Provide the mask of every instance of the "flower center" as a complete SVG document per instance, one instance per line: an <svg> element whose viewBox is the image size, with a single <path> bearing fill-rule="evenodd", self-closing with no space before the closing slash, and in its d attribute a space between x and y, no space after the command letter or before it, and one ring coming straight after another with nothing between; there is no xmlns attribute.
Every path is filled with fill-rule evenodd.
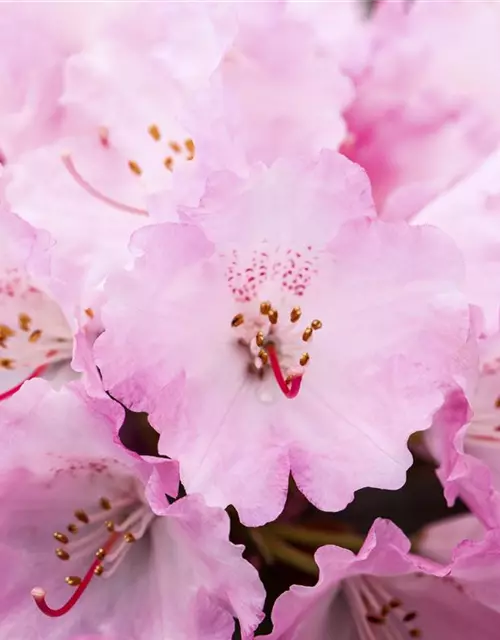
<svg viewBox="0 0 500 640"><path fill-rule="evenodd" d="M92 513L78 508L74 513L76 521L68 524L66 533L57 531L52 535L60 545L55 550L55 555L62 561L75 561L90 557L94 558L83 577L76 575L70 575L65 578L66 584L77 588L67 602L57 609L51 608L46 602L44 589L36 587L31 592L36 604L43 613L51 617L58 617L70 611L84 593L94 576L109 577L114 574L127 554L131 544L142 538L146 533L155 516L148 506L135 497L122 498L112 503L104 497L99 500L99 508Z"/></svg>
<svg viewBox="0 0 500 640"><path fill-rule="evenodd" d="M416 611L410 611L406 610L401 600L391 595L381 580L368 576L358 576L349 578L343 582L343 588L350 606L358 633L363 640L372 640L378 636L377 629L381 637L416 638L422 637L422 630L415 625L415 621L418 615Z"/></svg>
<svg viewBox="0 0 500 640"><path fill-rule="evenodd" d="M299 322L302 315L301 308L297 306L292 308L286 321L281 320L279 312L268 300L260 303L258 317L251 313L247 319L242 312L233 317L230 325L239 333L238 343L247 348L250 359L249 366L249 372L256 374L262 379L268 370L271 370L280 389L287 398L295 398L299 393L305 369L310 359L309 351L302 351L303 343L307 343L312 339L314 332L322 327L321 320L315 319L307 326L300 328Z"/></svg>

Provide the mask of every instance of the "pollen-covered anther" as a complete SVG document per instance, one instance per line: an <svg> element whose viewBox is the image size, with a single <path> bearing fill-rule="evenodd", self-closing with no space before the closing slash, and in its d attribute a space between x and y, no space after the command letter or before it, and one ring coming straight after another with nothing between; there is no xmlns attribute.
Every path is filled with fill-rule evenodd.
<svg viewBox="0 0 500 640"><path fill-rule="evenodd" d="M67 544L69 542L69 538L64 534L60 532L54 532L53 535L54 538L59 542L63 544Z"/></svg>
<svg viewBox="0 0 500 640"><path fill-rule="evenodd" d="M96 566L94 570L94 574L97 576L101 576L104 571L104 569L103 565L100 564Z"/></svg>
<svg viewBox="0 0 500 640"><path fill-rule="evenodd" d="M19 327L24 331L29 331L32 320L30 316L28 314L24 313L19 313L18 317Z"/></svg>
<svg viewBox="0 0 500 640"><path fill-rule="evenodd" d="M132 543L136 541L136 539L134 535L130 532L126 532L123 537L124 541L128 543Z"/></svg>
<svg viewBox="0 0 500 640"><path fill-rule="evenodd" d="M264 349L260 349L258 356L260 359L263 365L264 365L268 363L269 357L267 351Z"/></svg>
<svg viewBox="0 0 500 640"><path fill-rule="evenodd" d="M149 135L154 139L152 140L159 141L161 138L161 133L157 125L156 124L152 124L148 127L148 131Z"/></svg>
<svg viewBox="0 0 500 640"><path fill-rule="evenodd" d="M56 548L55 553L58 558L65 561L69 560L70 556L68 552L65 550L61 548Z"/></svg>
<svg viewBox="0 0 500 640"><path fill-rule="evenodd" d="M243 314L239 313L240 314L235 315L232 320L231 322L231 326L235 328L241 326L244 322L244 318Z"/></svg>
<svg viewBox="0 0 500 640"><path fill-rule="evenodd" d="M322 323L320 320L316 319L314 320L313 320L311 324L311 328L316 331L322 328Z"/></svg>
<svg viewBox="0 0 500 640"><path fill-rule="evenodd" d="M68 576L65 578L65 582L70 586L76 586L80 585L82 581L80 577L76 576Z"/></svg>
<svg viewBox="0 0 500 640"><path fill-rule="evenodd" d="M101 508L105 510L110 510L111 508L111 503L108 498L104 497L101 497L99 503Z"/></svg>
<svg viewBox="0 0 500 640"><path fill-rule="evenodd" d="M304 331L302 335L302 340L306 342L310 339L313 333L313 329L312 328L308 326Z"/></svg>
<svg viewBox="0 0 500 640"><path fill-rule="evenodd" d="M91 319L93 319L95 314L94 315L94 311L90 308L86 308L85 310L85 314Z"/></svg>
<svg viewBox="0 0 500 640"><path fill-rule="evenodd" d="M131 159L128 163L129 169L135 174L139 176L142 174L142 169L138 163L132 160Z"/></svg>
<svg viewBox="0 0 500 640"><path fill-rule="evenodd" d="M109 532L113 532L115 530L115 526L113 521L109 520L105 522L105 526L106 528Z"/></svg>
<svg viewBox="0 0 500 640"><path fill-rule="evenodd" d="M38 341L41 337L42 335L42 331L39 329L37 329L32 332L29 337L28 340L30 343L34 343Z"/></svg>
<svg viewBox="0 0 500 640"><path fill-rule="evenodd" d="M300 318L302 314L301 308L299 307L294 307L291 312L290 315L290 321L293 323L297 322Z"/></svg>
<svg viewBox="0 0 500 640"><path fill-rule="evenodd" d="M263 346L265 340L264 335L262 331L259 331L256 335L256 343L259 348Z"/></svg>
<svg viewBox="0 0 500 640"><path fill-rule="evenodd" d="M268 317L271 324L276 325L278 322L278 311L275 309L271 309L269 313L268 312Z"/></svg>
<svg viewBox="0 0 500 640"><path fill-rule="evenodd" d="M169 141L169 147L177 154L181 153L182 149L181 145L178 142L174 141Z"/></svg>
<svg viewBox="0 0 500 640"><path fill-rule="evenodd" d="M272 309L271 303L269 301L265 301L260 304L260 313L263 315L268 316Z"/></svg>
<svg viewBox="0 0 500 640"><path fill-rule="evenodd" d="M84 510L79 509L74 512L75 517L81 522L85 524L89 524L89 518L87 514Z"/></svg>
<svg viewBox="0 0 500 640"><path fill-rule="evenodd" d="M6 325L4 325L0 324L0 347L7 348L5 343L6 339L15 335L15 331Z"/></svg>
<svg viewBox="0 0 500 640"><path fill-rule="evenodd" d="M186 156L186 160L190 161L194 159L195 155L195 145L193 140L191 139L187 139L184 141L184 145L186 149L188 155Z"/></svg>
<svg viewBox="0 0 500 640"><path fill-rule="evenodd" d="M67 525L67 529L71 534L76 535L78 532L78 526L73 523L69 523L71 524Z"/></svg>
<svg viewBox="0 0 500 640"><path fill-rule="evenodd" d="M12 359L8 358L2 358L4 359L0 359L0 367L8 370L12 370L14 367L14 362Z"/></svg>
<svg viewBox="0 0 500 640"><path fill-rule="evenodd" d="M169 156L168 156L165 158L163 163L167 170L171 171L172 173L174 165L174 161L173 157Z"/></svg>
<svg viewBox="0 0 500 640"><path fill-rule="evenodd" d="M96 551L95 555L100 561L104 560L104 559L106 555L106 551L104 548L100 548Z"/></svg>
<svg viewBox="0 0 500 640"><path fill-rule="evenodd" d="M305 352L304 352L301 357L299 361L301 366L305 366L309 361L310 360L310 356L309 353Z"/></svg>

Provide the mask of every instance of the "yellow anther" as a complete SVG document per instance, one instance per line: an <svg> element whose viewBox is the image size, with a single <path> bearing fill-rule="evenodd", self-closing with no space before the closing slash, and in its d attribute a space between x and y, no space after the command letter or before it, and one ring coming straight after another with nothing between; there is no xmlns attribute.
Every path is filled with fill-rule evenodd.
<svg viewBox="0 0 500 640"><path fill-rule="evenodd" d="M88 524L89 520L88 516L85 511L81 510L76 510L74 513L75 517L81 522L87 524Z"/></svg>
<svg viewBox="0 0 500 640"><path fill-rule="evenodd" d="M102 548L100 548L96 551L95 555L98 559L102 561L105 558L106 554L106 550Z"/></svg>
<svg viewBox="0 0 500 640"><path fill-rule="evenodd" d="M8 358L2 358L4 359L0 359L0 367L8 370L12 370L14 367L14 362L12 359Z"/></svg>
<svg viewBox="0 0 500 640"><path fill-rule="evenodd" d="M171 141L169 142L169 146L174 152L175 153L181 153L182 149L181 145L177 142L175 141Z"/></svg>
<svg viewBox="0 0 500 640"><path fill-rule="evenodd" d="M184 143L184 145L188 153L186 159L189 161L195 158L195 145L192 139L186 139Z"/></svg>
<svg viewBox="0 0 500 640"><path fill-rule="evenodd" d="M311 326L313 330L318 330L322 328L322 323L320 320L316 319L312 321Z"/></svg>
<svg viewBox="0 0 500 640"><path fill-rule="evenodd" d="M130 170L134 173L139 176L142 174L142 170L138 163L132 160L131 159L128 163Z"/></svg>
<svg viewBox="0 0 500 640"><path fill-rule="evenodd" d="M291 312L290 315L290 319L292 323L296 322L300 319L302 312L300 307L294 307Z"/></svg>
<svg viewBox="0 0 500 640"><path fill-rule="evenodd" d="M136 541L136 539L134 535L130 532L128 532L124 534L123 539L124 537L125 542L130 543L132 543Z"/></svg>
<svg viewBox="0 0 500 640"><path fill-rule="evenodd" d="M101 508L105 510L110 510L111 508L111 504L108 498L104 497L101 497L99 503Z"/></svg>
<svg viewBox="0 0 500 640"><path fill-rule="evenodd" d="M53 535L54 538L58 541L64 544L66 544L69 542L69 538L64 534L60 532L54 532Z"/></svg>
<svg viewBox="0 0 500 640"><path fill-rule="evenodd" d="M19 325L20 329L24 331L29 331L32 320L30 316L28 314L24 313L20 313L18 317Z"/></svg>
<svg viewBox="0 0 500 640"><path fill-rule="evenodd" d="M264 344L264 335L262 331L259 331L256 336L256 343L258 347L262 347Z"/></svg>
<svg viewBox="0 0 500 640"><path fill-rule="evenodd" d="M55 553L58 558L65 561L68 560L69 560L70 556L68 552L65 550L61 548L56 548Z"/></svg>
<svg viewBox="0 0 500 640"><path fill-rule="evenodd" d="M109 520L105 522L106 529L110 532L114 532L114 522L110 520Z"/></svg>
<svg viewBox="0 0 500 640"><path fill-rule="evenodd" d="M149 126L148 131L149 135L156 141L159 141L161 137L161 134L159 129L157 125L153 124Z"/></svg>
<svg viewBox="0 0 500 640"><path fill-rule="evenodd" d="M260 304L260 313L267 316L271 310L272 309L271 304L269 301L265 301Z"/></svg>
<svg viewBox="0 0 500 640"><path fill-rule="evenodd" d="M306 327L302 335L302 340L306 342L311 338L313 331L311 327Z"/></svg>
<svg viewBox="0 0 500 640"><path fill-rule="evenodd" d="M164 165L167 169L168 170L172 172L173 170L174 163L174 159L170 156L169 156L164 159Z"/></svg>
<svg viewBox="0 0 500 640"><path fill-rule="evenodd" d="M260 349L258 356L260 359L263 365L267 364L269 357L267 353L264 349Z"/></svg>
<svg viewBox="0 0 500 640"><path fill-rule="evenodd" d="M65 578L66 583L70 586L78 586L81 582L82 581L80 577L76 576L69 576Z"/></svg>
<svg viewBox="0 0 500 640"><path fill-rule="evenodd" d="M103 565L100 564L96 566L94 570L94 574L97 576L101 576L104 571L104 569Z"/></svg>
<svg viewBox="0 0 500 640"><path fill-rule="evenodd" d="M272 309L268 314L269 321L274 325L277 324L278 320L278 312L276 309Z"/></svg>
<svg viewBox="0 0 500 640"><path fill-rule="evenodd" d="M74 535L78 533L78 528L75 524L71 523L67 526L67 530Z"/></svg>
<svg viewBox="0 0 500 640"><path fill-rule="evenodd" d="M309 362L310 358L309 353L305 352L304 352L301 357L299 361L301 366L304 366Z"/></svg>
<svg viewBox="0 0 500 640"><path fill-rule="evenodd" d="M42 335L42 331L38 329L31 333L28 339L28 340L30 343L34 343L38 341Z"/></svg>
<svg viewBox="0 0 500 640"><path fill-rule="evenodd" d="M232 318L231 325L233 327L237 327L241 326L244 322L244 318L243 314L240 313L236 315Z"/></svg>

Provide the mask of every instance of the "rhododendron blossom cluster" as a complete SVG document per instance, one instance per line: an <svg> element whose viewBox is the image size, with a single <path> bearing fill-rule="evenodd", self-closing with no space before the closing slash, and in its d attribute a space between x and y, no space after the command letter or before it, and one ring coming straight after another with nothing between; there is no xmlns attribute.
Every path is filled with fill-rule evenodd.
<svg viewBox="0 0 500 640"><path fill-rule="evenodd" d="M7 3L0 6L0 549L3 578L0 590L0 640L247 640L259 636L282 640L497 639L500 618L500 91L494 77L500 52L500 5L492 1L348 0L341 2L160 2Z"/></svg>

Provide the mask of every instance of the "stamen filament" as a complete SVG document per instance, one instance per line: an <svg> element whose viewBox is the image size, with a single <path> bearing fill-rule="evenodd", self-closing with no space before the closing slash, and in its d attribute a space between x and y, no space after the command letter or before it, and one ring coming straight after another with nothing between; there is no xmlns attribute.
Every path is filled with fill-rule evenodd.
<svg viewBox="0 0 500 640"><path fill-rule="evenodd" d="M279 387L283 393L287 398L292 399L298 395L301 386L302 378L301 374L292 378L289 387L283 376L275 349L273 344L266 345L266 350L269 357L269 361Z"/></svg>
<svg viewBox="0 0 500 640"><path fill-rule="evenodd" d="M147 210L122 203L103 194L84 179L82 175L78 171L75 166L72 159L69 155L62 155L62 161L65 167L71 176L79 186L85 190L88 194L106 204L116 209L130 213L148 216Z"/></svg>
<svg viewBox="0 0 500 640"><path fill-rule="evenodd" d="M78 601L95 575L95 571L101 563L100 559L96 557L89 569L73 594L65 604L58 609L53 609L47 604L45 599L46 593L42 588L37 587L32 590L31 594L36 604L42 613L50 617L59 617L69 612ZM118 533L113 532L110 536L105 544L102 548L106 553L111 549L119 537Z"/></svg>

